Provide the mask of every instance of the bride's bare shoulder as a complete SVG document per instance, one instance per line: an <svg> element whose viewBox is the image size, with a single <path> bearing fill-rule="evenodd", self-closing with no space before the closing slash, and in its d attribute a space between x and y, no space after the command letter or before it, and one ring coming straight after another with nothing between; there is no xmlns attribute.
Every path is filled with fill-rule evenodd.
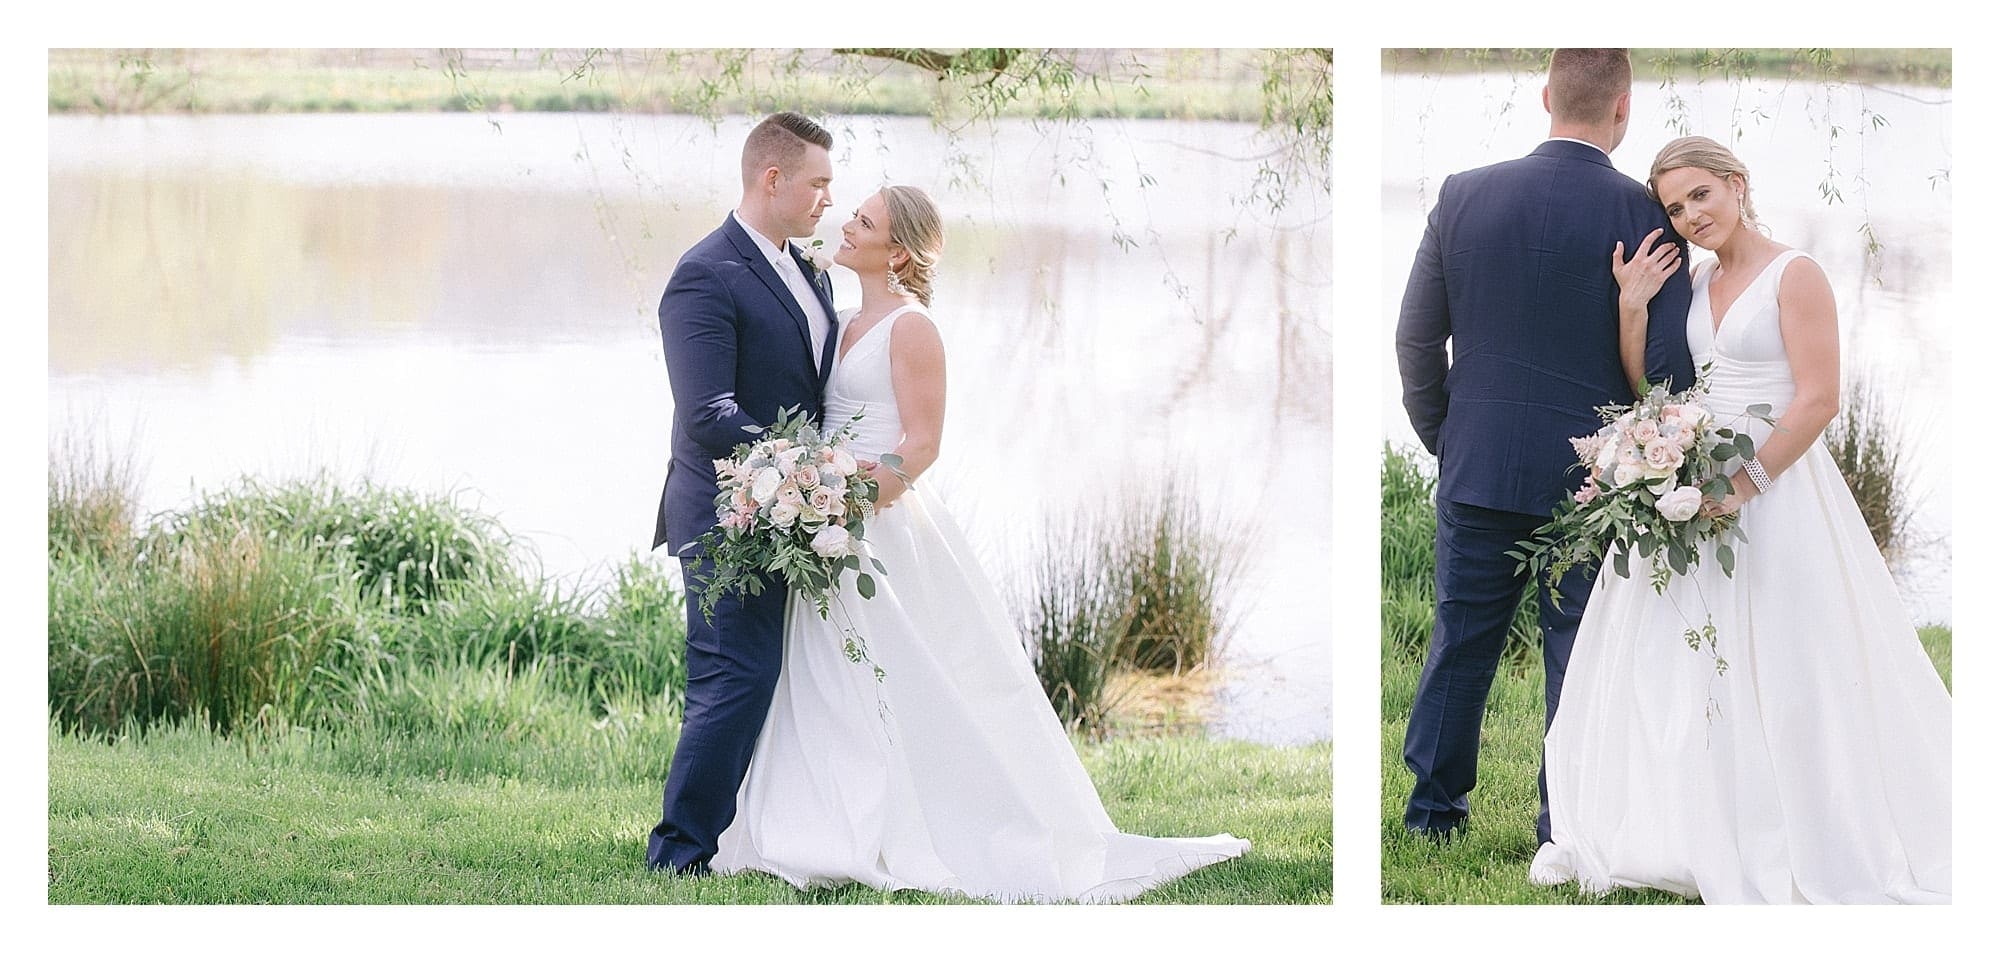
<svg viewBox="0 0 2000 953"><path fill-rule="evenodd" d="M1785 264L1779 279L1778 296L1781 313L1805 310L1832 314L1835 298L1829 280L1821 265L1808 254L1802 252Z"/></svg>
<svg viewBox="0 0 2000 953"><path fill-rule="evenodd" d="M892 361L925 360L942 360L944 349L942 337L934 321L925 309L913 309L899 314L889 331L889 346Z"/></svg>

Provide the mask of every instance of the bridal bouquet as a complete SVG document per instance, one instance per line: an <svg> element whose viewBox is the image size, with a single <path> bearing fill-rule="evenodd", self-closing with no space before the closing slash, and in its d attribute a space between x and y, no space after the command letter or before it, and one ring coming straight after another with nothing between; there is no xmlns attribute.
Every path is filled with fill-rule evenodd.
<svg viewBox="0 0 2000 953"><path fill-rule="evenodd" d="M761 594L765 575L781 577L788 589L811 599L821 618L829 618L844 573L857 572L856 588L863 598L874 597L875 578L862 568L861 540L879 492L876 482L843 445L850 439L854 420L827 434L794 408L785 408L769 429L746 428L760 438L738 446L729 458L715 460L719 491L715 499L719 525L699 539L714 569L701 582L698 607L712 621L715 604L726 594ZM844 652L851 662L873 665L860 634L844 626ZM880 562L868 556L869 566L877 573L885 572ZM883 456L882 465L900 466L893 454Z"/></svg>
<svg viewBox="0 0 2000 953"><path fill-rule="evenodd" d="M1725 575L1733 575L1734 555L1730 541L1745 539L1734 514L1711 517L1701 512L1704 501L1723 499L1732 489L1723 467L1732 459L1751 459L1756 451L1751 437L1719 422L1705 406L1706 384L1671 394L1663 387L1649 388L1634 405L1598 407L1603 426L1593 434L1570 440L1582 467L1589 471L1581 487L1559 506L1552 519L1512 556L1520 563L1516 573L1548 573L1553 581L1575 566L1598 564L1609 554L1612 569L1629 579L1633 554L1646 561L1653 590L1664 594L1672 576L1687 574L1699 563L1702 543L1713 540L1715 558ZM1709 652L1720 674L1728 665L1717 652L1713 618L1683 633L1691 649ZM1743 415L1772 423L1769 404L1748 407Z"/></svg>

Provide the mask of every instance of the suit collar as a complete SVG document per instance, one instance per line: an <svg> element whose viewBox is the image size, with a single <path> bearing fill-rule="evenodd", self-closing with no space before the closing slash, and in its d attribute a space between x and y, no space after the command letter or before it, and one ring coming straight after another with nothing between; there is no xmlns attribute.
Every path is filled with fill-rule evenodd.
<svg viewBox="0 0 2000 953"><path fill-rule="evenodd" d="M1573 159L1592 162L1608 168L1615 168L1608 154L1594 144L1565 138L1551 138L1538 146L1530 155L1547 157Z"/></svg>

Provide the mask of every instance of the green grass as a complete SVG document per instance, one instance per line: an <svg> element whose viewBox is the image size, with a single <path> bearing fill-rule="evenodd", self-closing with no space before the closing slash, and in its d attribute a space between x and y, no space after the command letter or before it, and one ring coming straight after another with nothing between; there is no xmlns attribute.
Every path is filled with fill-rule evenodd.
<svg viewBox="0 0 2000 953"><path fill-rule="evenodd" d="M1537 846L1533 824L1538 806L1535 778L1541 754L1543 677L1539 666L1505 666L1495 682L1481 736L1478 785L1472 793L1472 813L1466 833L1438 846L1404 831L1401 820L1411 778L1400 753L1421 665L1418 659L1384 654L1381 747L1382 781L1382 898L1385 903L1460 904L1666 904L1690 902L1664 891L1619 889L1600 899L1582 895L1573 887L1545 888L1530 884L1526 875ZM1939 625L1921 628L1919 636L1948 687L1951 682L1951 629Z"/></svg>
<svg viewBox="0 0 2000 953"><path fill-rule="evenodd" d="M795 903L941 902L918 893L889 897L863 887L802 893L760 874L691 883L644 873L642 851L678 732L685 677L684 604L676 571L635 556L599 588L563 586L523 574L533 563L492 520L445 499L378 487L344 488L323 477L276 485L246 482L135 528L129 467L73 440L52 448L49 489L49 901L61 903ZM1329 749L1273 749L1180 736L1087 743L1081 754L1125 830L1157 834L1234 833L1254 841L1254 855L1167 886L1145 903L1322 903L1330 901Z"/></svg>
<svg viewBox="0 0 2000 953"><path fill-rule="evenodd" d="M48 901L52 903L349 903L427 904L544 903L936 903L948 900L913 892L889 894L858 886L801 892L768 875L747 874L691 881L644 872L643 847L660 798L657 772L671 755L671 738L655 739L648 776L619 779L590 769L528 777L451 771L360 773L338 757L339 735L296 731L226 740L206 730L178 727L108 742L49 731ZM1140 898L1141 903L1329 903L1330 839L1326 745L1284 749L1174 738L1088 743L1080 751L1113 817L1124 830L1154 834L1204 834L1227 830L1254 842L1251 855L1199 872Z"/></svg>

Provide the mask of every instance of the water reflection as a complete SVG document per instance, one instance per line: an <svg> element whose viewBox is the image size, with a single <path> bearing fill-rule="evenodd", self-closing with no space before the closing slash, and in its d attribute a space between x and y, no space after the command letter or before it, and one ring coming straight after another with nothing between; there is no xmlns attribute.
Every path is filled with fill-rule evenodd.
<svg viewBox="0 0 2000 953"><path fill-rule="evenodd" d="M456 488L535 544L548 572L591 580L650 539L671 405L652 309L678 254L721 221L734 198L734 151L744 130L673 117L506 116L498 133L476 115L50 119L50 427L85 418L145 463L144 506L158 511L242 474L287 475L323 468L415 487ZM1288 473L1292 486L1327 482L1330 247L1309 194L1293 220L1264 226L1230 201L1252 168L1209 155L1218 140L1249 140L1250 126L1167 122L1096 124L1094 150L1011 123L975 148L1039 161L995 163L988 190L951 190L948 156L923 119L837 120L836 201L849 204L884 179L930 187L947 210L948 245L936 305L950 360L945 455L931 477L987 560L1007 575L1043 524L1174 478L1204 488L1213 514L1244 529L1250 556L1214 729L1229 736L1289 744L1328 737L1330 657L1322 602L1332 557L1322 536L1282 532L1259 515L1284 506L1284 525L1330 525L1330 503L1288 491L1262 474ZM1111 218L1142 240L1128 251L1110 240ZM852 276L836 271L837 299L859 300ZM1115 169L1098 158L1114 146L1132 157Z"/></svg>

